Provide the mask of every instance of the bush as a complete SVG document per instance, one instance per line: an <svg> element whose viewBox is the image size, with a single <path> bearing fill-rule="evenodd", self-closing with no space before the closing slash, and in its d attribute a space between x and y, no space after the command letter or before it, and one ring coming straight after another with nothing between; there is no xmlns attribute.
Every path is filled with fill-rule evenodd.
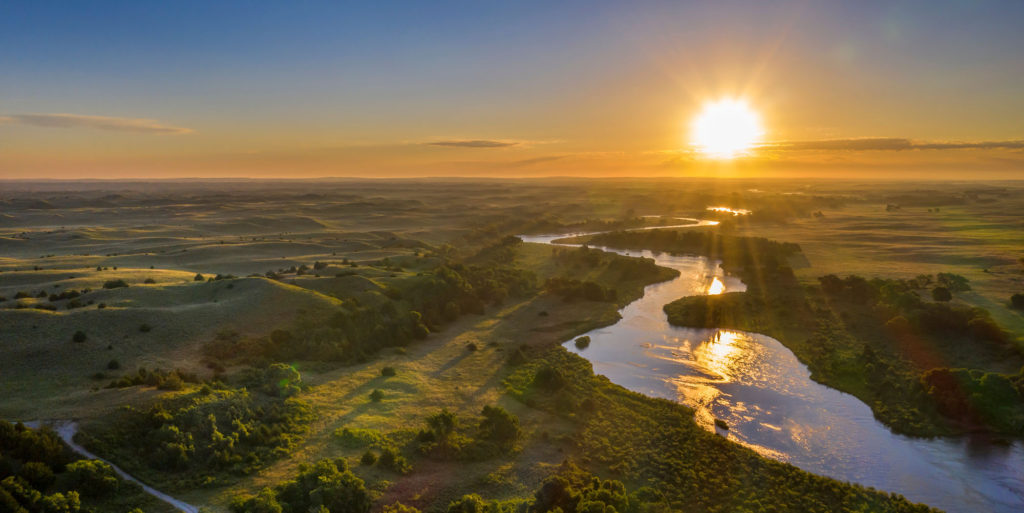
<svg viewBox="0 0 1024 513"><path fill-rule="evenodd" d="M194 276L193 281L198 282L204 281L205 278L204 278L202 274L198 273Z"/></svg>
<svg viewBox="0 0 1024 513"><path fill-rule="evenodd" d="M110 370L115 370L120 369L120 364L118 360L114 359L113 359L108 362L107 367Z"/></svg>
<svg viewBox="0 0 1024 513"><path fill-rule="evenodd" d="M152 329L153 328L149 325L144 323L139 326L139 331L145 333L149 333Z"/></svg>
<svg viewBox="0 0 1024 513"><path fill-rule="evenodd" d="M369 396L371 401L377 403L375 402L380 402L384 397L384 395L382 391L378 389L374 389Z"/></svg>
<svg viewBox="0 0 1024 513"><path fill-rule="evenodd" d="M583 349L587 348L590 344L591 340L589 336L582 336L575 339L575 346L579 349Z"/></svg>
<svg viewBox="0 0 1024 513"><path fill-rule="evenodd" d="M146 284L154 284L156 283L154 279L150 278L148 278L144 280L145 285Z"/></svg>
<svg viewBox="0 0 1024 513"><path fill-rule="evenodd" d="M494 444L502 452L509 452L521 437L521 432L518 418L499 406L485 406L482 411L483 419L479 425L479 431L478 438Z"/></svg>
<svg viewBox="0 0 1024 513"><path fill-rule="evenodd" d="M103 289L111 289L129 287L128 283L122 279L118 279L116 280L112 280L106 281L103 285Z"/></svg>
<svg viewBox="0 0 1024 513"><path fill-rule="evenodd" d="M73 487L86 495L97 497L107 496L117 492L119 483L116 474L110 465L98 460L80 460L65 466Z"/></svg>
<svg viewBox="0 0 1024 513"><path fill-rule="evenodd" d="M382 449L380 456L378 459L378 465L382 467L401 474L405 474L411 470L411 467L407 461L399 452L396 448L388 446Z"/></svg>
<svg viewBox="0 0 1024 513"><path fill-rule="evenodd" d="M1024 310L1024 293L1018 293L1011 296L1011 306L1015 309Z"/></svg>
<svg viewBox="0 0 1024 513"><path fill-rule="evenodd" d="M396 371L394 367L388 366L382 368L380 372L382 376L387 377L391 377L396 375Z"/></svg>
<svg viewBox="0 0 1024 513"><path fill-rule="evenodd" d="M74 333L72 338L73 342L79 343L83 343L87 340L87 336L85 332L79 330Z"/></svg>
<svg viewBox="0 0 1024 513"><path fill-rule="evenodd" d="M380 432L370 429L350 428L346 427L337 429L333 434L343 446L350 448L359 448L374 445L382 445L386 443Z"/></svg>
<svg viewBox="0 0 1024 513"><path fill-rule="evenodd" d="M372 451L368 450L360 457L360 463L367 466L372 465L377 461L377 457Z"/></svg>

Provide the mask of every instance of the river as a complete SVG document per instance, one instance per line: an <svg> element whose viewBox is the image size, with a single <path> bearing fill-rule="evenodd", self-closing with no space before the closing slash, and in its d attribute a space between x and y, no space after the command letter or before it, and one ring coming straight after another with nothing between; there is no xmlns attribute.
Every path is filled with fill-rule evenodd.
<svg viewBox="0 0 1024 513"><path fill-rule="evenodd" d="M1024 443L996 444L979 437L920 439L895 434L873 418L870 408L855 397L812 381L808 369L782 344L769 336L733 330L679 328L669 324L662 306L683 296L745 290L742 281L723 274L717 263L706 258L603 248L623 255L653 258L657 264L680 271L679 277L646 287L643 297L620 309L621 319L614 325L590 331L591 344L581 351L570 339L564 347L588 359L597 373L626 388L651 396L674 400L695 408L697 423L769 457L789 463L813 473L901 494L909 499L952 512L978 512L1019 513L1024 510ZM526 242L551 244L559 238L578 234L520 237ZM729 430L714 427L715 418L728 422Z"/></svg>

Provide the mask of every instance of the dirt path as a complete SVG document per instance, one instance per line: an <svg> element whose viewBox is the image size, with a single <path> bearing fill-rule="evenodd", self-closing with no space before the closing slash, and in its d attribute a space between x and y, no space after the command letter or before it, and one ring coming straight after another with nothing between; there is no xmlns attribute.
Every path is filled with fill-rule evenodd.
<svg viewBox="0 0 1024 513"><path fill-rule="evenodd" d="M185 513L199 513L199 508L174 498L149 486L135 478L112 463L95 455L72 440L78 429L77 421L55 421L45 423L51 426L64 442L77 453L87 458L103 461L112 467L117 474L124 479L137 484L147 493ZM44 424L43 422L36 421L23 423L28 427L37 428Z"/></svg>

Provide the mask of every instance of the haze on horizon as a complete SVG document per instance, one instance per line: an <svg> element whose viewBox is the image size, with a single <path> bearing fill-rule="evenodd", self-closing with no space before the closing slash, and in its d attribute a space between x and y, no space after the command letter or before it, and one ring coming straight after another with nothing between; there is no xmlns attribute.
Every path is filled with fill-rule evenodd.
<svg viewBox="0 0 1024 513"><path fill-rule="evenodd" d="M478 177L605 176L836 177L978 179L1016 179L1024 176L1024 58L1024 3L1013 1L939 1L923 2L569 2L431 2L253 4L239 1L154 4L139 2L7 2L0 11L0 179L236 177L272 178L469 176ZM710 159L693 146L692 121L708 103L736 98L748 103L762 124L761 139L745 153Z"/></svg>

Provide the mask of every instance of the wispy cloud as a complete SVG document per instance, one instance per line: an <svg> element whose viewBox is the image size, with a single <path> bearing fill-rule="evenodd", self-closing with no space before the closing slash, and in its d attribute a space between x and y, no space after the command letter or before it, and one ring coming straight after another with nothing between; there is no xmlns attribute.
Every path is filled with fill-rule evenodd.
<svg viewBox="0 0 1024 513"><path fill-rule="evenodd" d="M473 140L447 140L427 142L425 145L449 147L472 148L502 148L514 146L521 144L517 141L490 140L482 139L477 139Z"/></svg>
<svg viewBox="0 0 1024 513"><path fill-rule="evenodd" d="M191 129L166 125L151 119L114 117L59 113L55 114L15 114L0 116L0 124L16 124L57 128L91 128L105 130L139 133L160 134L183 134L192 132Z"/></svg>
<svg viewBox="0 0 1024 513"><path fill-rule="evenodd" d="M762 145L757 149L771 151L898 151L921 150L956 150L969 149L992 150L1017 150L1024 149L1024 140L976 141L921 141L904 138L851 138L849 139L833 139L802 141L788 141L768 143Z"/></svg>

